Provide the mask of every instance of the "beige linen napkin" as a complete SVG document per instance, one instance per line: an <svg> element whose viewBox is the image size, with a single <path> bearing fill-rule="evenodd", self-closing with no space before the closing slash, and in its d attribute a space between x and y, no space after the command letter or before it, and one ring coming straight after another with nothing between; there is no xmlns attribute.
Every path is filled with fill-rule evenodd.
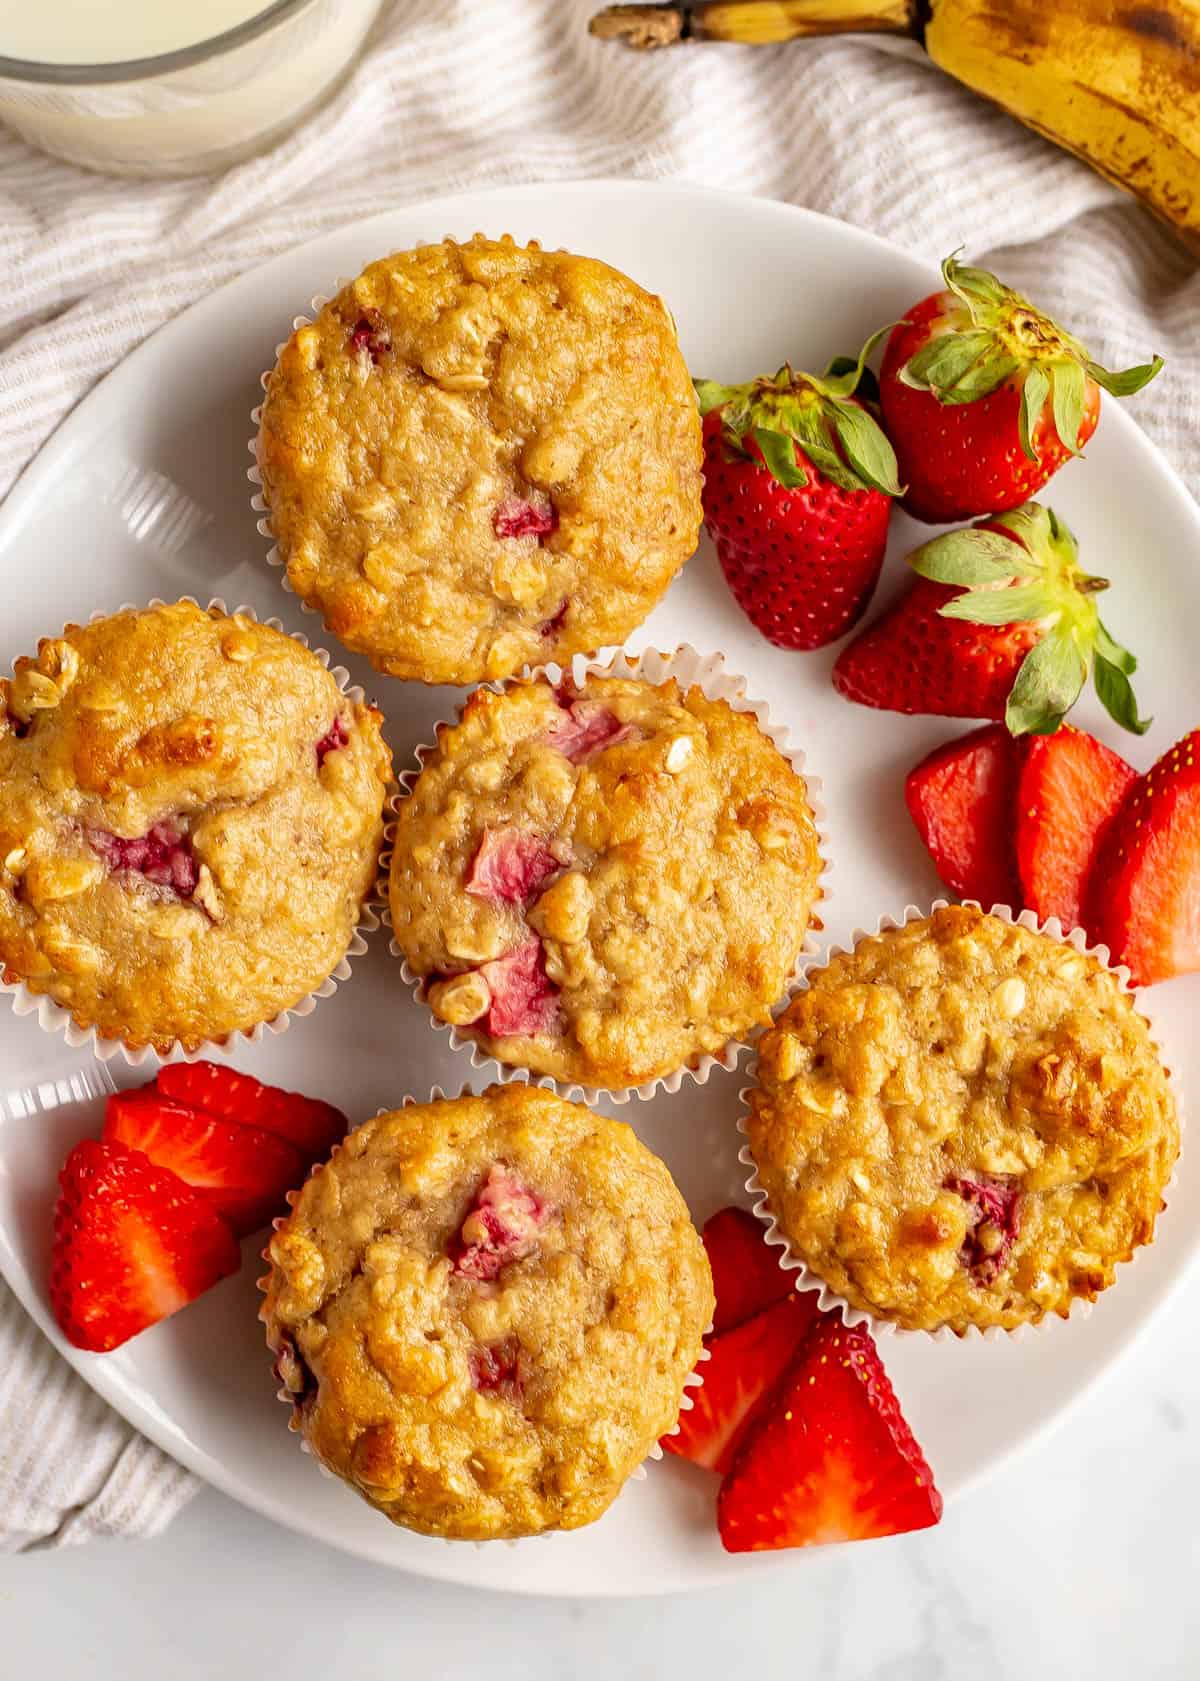
<svg viewBox="0 0 1200 1681"><path fill-rule="evenodd" d="M914 58L858 39L765 48L693 47L641 58L590 40L585 28L593 0L395 0L350 80L318 115L274 152L217 176L161 184L104 179L41 156L0 130L0 494L84 392L155 327L215 286L276 252L357 217L478 183L608 176L667 177L750 192L814 207L889 237L932 263L959 244L1064 316L1102 362L1119 368L1163 352L1168 370L1136 403L1136 416L1200 493L1200 271L1168 232L1097 176ZM0 1285L0 1546L77 1541L98 1533L149 1534L162 1527L196 1487L195 1481L123 1424L64 1367Z"/></svg>

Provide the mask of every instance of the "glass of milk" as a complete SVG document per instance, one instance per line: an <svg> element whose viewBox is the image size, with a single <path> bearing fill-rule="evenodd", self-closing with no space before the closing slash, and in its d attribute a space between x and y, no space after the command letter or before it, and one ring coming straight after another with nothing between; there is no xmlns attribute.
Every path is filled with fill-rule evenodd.
<svg viewBox="0 0 1200 1681"><path fill-rule="evenodd" d="M74 163L110 173L147 176L184 175L223 167L272 146L321 102L349 70L384 0L205 0L0 0L0 118L31 142Z"/></svg>

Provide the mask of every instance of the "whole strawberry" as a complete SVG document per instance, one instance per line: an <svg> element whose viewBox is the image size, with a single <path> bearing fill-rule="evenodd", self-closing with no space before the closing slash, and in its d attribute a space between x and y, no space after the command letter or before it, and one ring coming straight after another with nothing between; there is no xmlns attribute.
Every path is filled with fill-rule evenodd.
<svg viewBox="0 0 1200 1681"><path fill-rule="evenodd" d="M1108 583L1081 571L1075 537L1050 509L1032 503L978 525L933 539L908 557L916 576L896 603L843 648L833 670L833 683L845 697L863 704L901 712L1003 720L1012 735L1052 733L1075 703L1091 670L1099 698L1117 723L1140 735L1149 725L1139 717L1129 678L1137 666L1134 657L1113 640L1100 620L1095 599Z"/></svg>
<svg viewBox="0 0 1200 1681"><path fill-rule="evenodd" d="M1114 373L1092 361L1081 343L986 271L960 265L952 255L941 265L946 289L927 297L890 331L879 380L882 412L906 488L902 505L916 518L937 524L1016 508L1038 492L1071 455L1078 453L1095 431L1099 416L1101 387L1116 397L1139 391L1162 367L1162 359Z"/></svg>
<svg viewBox="0 0 1200 1681"><path fill-rule="evenodd" d="M705 471L704 514L723 572L741 608L770 642L791 649L814 649L837 639L860 618L875 587L884 556L891 502L899 493L894 452L867 406L855 396L870 343L854 365L819 378L784 366L775 376L732 387L698 380L697 391L704 420Z"/></svg>

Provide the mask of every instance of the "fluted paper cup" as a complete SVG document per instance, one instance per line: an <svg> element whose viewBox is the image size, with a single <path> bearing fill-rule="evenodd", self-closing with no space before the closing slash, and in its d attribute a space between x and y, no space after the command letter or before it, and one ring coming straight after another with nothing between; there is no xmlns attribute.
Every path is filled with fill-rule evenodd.
<svg viewBox="0 0 1200 1681"><path fill-rule="evenodd" d="M857 1308L829 1285L809 1263L795 1254L771 1207L751 1148L748 1142L739 1151L739 1160L751 1171L744 1184L754 1212L765 1227L765 1242L781 1251L780 1266L795 1273L795 1288L817 1290L820 1309L841 1311L848 1325L865 1324L876 1334L928 1338L955 1343L967 1335L995 1341L1040 1331L1051 1321L1067 1317L1078 1322L1088 1317L1097 1303L1082 1297L1073 1298L1065 1317L1052 1310L1036 1320L1013 1327L969 1325L961 1334L948 1324L927 1330L903 1327L883 1315ZM1090 943L1083 928L1064 931L1057 917L1040 921L1033 912L995 904L987 913L1005 922L1045 936L1094 959L1117 980L1121 992L1140 1006L1141 998L1131 985L1126 967L1112 964L1107 946ZM950 901L938 899L927 910L909 904L898 918L882 916L873 930L855 929L847 945L833 945L817 960L808 961L790 989L788 1003L807 988L810 976L837 956L850 952L865 938L899 928L947 907ZM1177 1086L1165 1061L1151 1021L1139 1006L1137 1013L1150 1032L1152 1045L1164 1067L1175 1104L1181 1142L1172 1171L1165 1184L1155 1227L1166 1211L1182 1157L1183 1115ZM737 1123L739 1132L747 1136L753 1083L739 1092L742 1111ZM1153 1242L1153 1238L1117 1264L1118 1274L1109 1290L1115 1289L1123 1276ZM757 1057L746 1068L752 1079L758 1073ZM964 901L969 906L982 909L973 901Z"/></svg>
<svg viewBox="0 0 1200 1681"><path fill-rule="evenodd" d="M812 915L786 994L818 950L812 934L821 927L820 912L829 902L829 850L820 780L807 770L804 751L790 744L787 727L772 721L767 703L747 698L745 678L727 671L722 653L704 655L685 643L670 653L650 650L637 655L616 654L604 659L576 655L568 668L552 664L525 669L518 677L478 686L500 692L518 683L545 680L556 686L568 676L577 684L590 676L638 679L656 686L674 678L684 692L697 685L710 700L724 700L733 710L753 717L761 731L803 779L816 830L821 865ZM693 1063L638 1085L621 1088L595 1087L534 1073L522 1066L501 1063L471 1038L428 1012L431 1029L447 1034L451 1048L469 1055L472 1067L485 1073L488 1079L506 1081L528 1077L568 1099L593 1103L602 1096L621 1106L635 1098L648 1101L660 1092L677 1093L686 1080L703 1087L716 1067L730 1071L762 1032L760 1028L743 1039L730 1039L718 1054L701 1056ZM411 791L427 760L438 752L438 735L453 724L447 719L435 726L433 742L417 747L413 766L399 775L400 792L393 804L394 810ZM394 820L386 826L378 897L383 901L382 920L392 927L387 887L395 829ZM393 931L389 950L402 961L401 976L427 1010L427 980L413 973ZM468 699L455 717L460 720Z"/></svg>
<svg viewBox="0 0 1200 1681"><path fill-rule="evenodd" d="M320 1000L331 997L351 975L351 960L367 951L366 938L380 927L370 892L364 901L359 919L344 956L321 984L292 1005L248 1029L237 1029L220 1039L206 1041L191 1049L177 1041L159 1052L149 1045L131 1047L119 1038L103 1037L93 1028L80 1025L71 1012L46 995L33 992L25 982L0 982L0 993L8 996L17 1017L35 1016L42 1031L62 1034L71 1049L89 1048L104 1063L119 1055L131 1066L140 1067L147 1061L194 1060L229 1053L240 1046L259 1044L267 1034L277 1036L287 1032L293 1021L310 1016ZM253 608L244 605L229 609L222 599L210 599L205 609L230 616L242 616L283 633L311 652L328 671L347 700L359 705L366 701L362 687L350 684L350 674L343 666L333 664L331 654L324 648L312 647L304 634L287 630L278 618L261 618ZM171 604L157 597L144 604L125 603L111 612L137 611ZM98 611L89 616L89 624L111 616L110 612ZM176 599L200 606L195 597L183 596ZM73 627L68 623L60 634Z"/></svg>

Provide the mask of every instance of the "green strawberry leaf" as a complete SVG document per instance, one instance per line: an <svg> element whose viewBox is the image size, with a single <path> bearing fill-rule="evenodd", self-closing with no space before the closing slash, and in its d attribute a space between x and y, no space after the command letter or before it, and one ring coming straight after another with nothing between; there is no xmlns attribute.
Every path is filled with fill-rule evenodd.
<svg viewBox="0 0 1200 1681"><path fill-rule="evenodd" d="M805 487L808 482L807 475L796 459L793 439L788 435L759 426L752 427L752 435L760 450L765 464L774 479L782 486L789 489Z"/></svg>
<svg viewBox="0 0 1200 1681"><path fill-rule="evenodd" d="M880 340L892 330L896 323L888 323L868 338L856 359L838 358L831 365L822 379L812 379L813 386L824 395L834 398L848 398L856 393L864 376L866 360ZM875 392L878 396L878 387L876 382Z"/></svg>
<svg viewBox="0 0 1200 1681"><path fill-rule="evenodd" d="M1026 457L1036 463L1039 457L1035 442L1036 431L1050 388L1050 381L1041 363L1034 363L1029 369L1023 381L1018 423L1021 447Z"/></svg>
<svg viewBox="0 0 1200 1681"><path fill-rule="evenodd" d="M1042 583L1031 583L1003 589L978 589L954 598L939 609L939 616L981 625L1000 626L1058 616L1062 607Z"/></svg>
<svg viewBox="0 0 1200 1681"><path fill-rule="evenodd" d="M975 305L1000 306L1005 300L1008 290L990 272L966 265L958 264L956 251L944 260L941 266L943 279L948 289L952 291L974 312Z"/></svg>
<svg viewBox="0 0 1200 1681"><path fill-rule="evenodd" d="M909 556L909 564L918 575L939 583L969 587L1006 581L1026 574L1029 569L1028 558L1017 544L995 532L972 528L949 533L928 542Z"/></svg>
<svg viewBox="0 0 1200 1681"><path fill-rule="evenodd" d="M1086 675L1086 664L1073 638L1061 629L1047 635L1032 648L1023 661L1007 701L1005 723L1013 736L1053 733L1078 698Z"/></svg>
<svg viewBox="0 0 1200 1681"><path fill-rule="evenodd" d="M1136 672L1138 663L1134 655L1115 641L1102 622L1098 618L1095 640L1097 654L1128 676L1132 675Z"/></svg>
<svg viewBox="0 0 1200 1681"><path fill-rule="evenodd" d="M995 347L994 335L988 330L973 330L964 332L946 331L932 338L902 367L899 378L912 388L928 391L941 398Z"/></svg>
<svg viewBox="0 0 1200 1681"><path fill-rule="evenodd" d="M1062 443L1073 455L1079 456L1078 440L1084 412L1086 388L1086 377L1083 367L1075 359L1063 359L1052 364L1052 397L1055 428Z"/></svg>
<svg viewBox="0 0 1200 1681"><path fill-rule="evenodd" d="M1139 714L1135 696L1126 671L1103 656L1097 647L1093 662L1093 678L1098 697L1114 721L1127 730L1138 735L1145 734L1153 719L1142 719Z"/></svg>
<svg viewBox="0 0 1200 1681"><path fill-rule="evenodd" d="M701 415L706 416L714 409L722 407L739 399L744 394L744 388L725 385L712 380L702 379L693 381Z"/></svg>
<svg viewBox="0 0 1200 1681"><path fill-rule="evenodd" d="M1164 365L1163 358L1156 354L1151 362L1120 371L1110 371L1090 360L1086 363L1086 373L1106 391L1116 397L1128 396L1140 390L1155 377Z"/></svg>
<svg viewBox="0 0 1200 1681"><path fill-rule="evenodd" d="M847 462L867 486L893 497L901 495L896 457L891 444L871 414L856 403L831 399L829 403L832 423Z"/></svg>
<svg viewBox="0 0 1200 1681"><path fill-rule="evenodd" d="M877 377L871 368L860 368L855 359L844 356L839 356L832 359L821 382L822 386L828 390L831 381L836 379L853 371L857 373L857 379L853 390L866 402L877 404L880 399L880 391Z"/></svg>

